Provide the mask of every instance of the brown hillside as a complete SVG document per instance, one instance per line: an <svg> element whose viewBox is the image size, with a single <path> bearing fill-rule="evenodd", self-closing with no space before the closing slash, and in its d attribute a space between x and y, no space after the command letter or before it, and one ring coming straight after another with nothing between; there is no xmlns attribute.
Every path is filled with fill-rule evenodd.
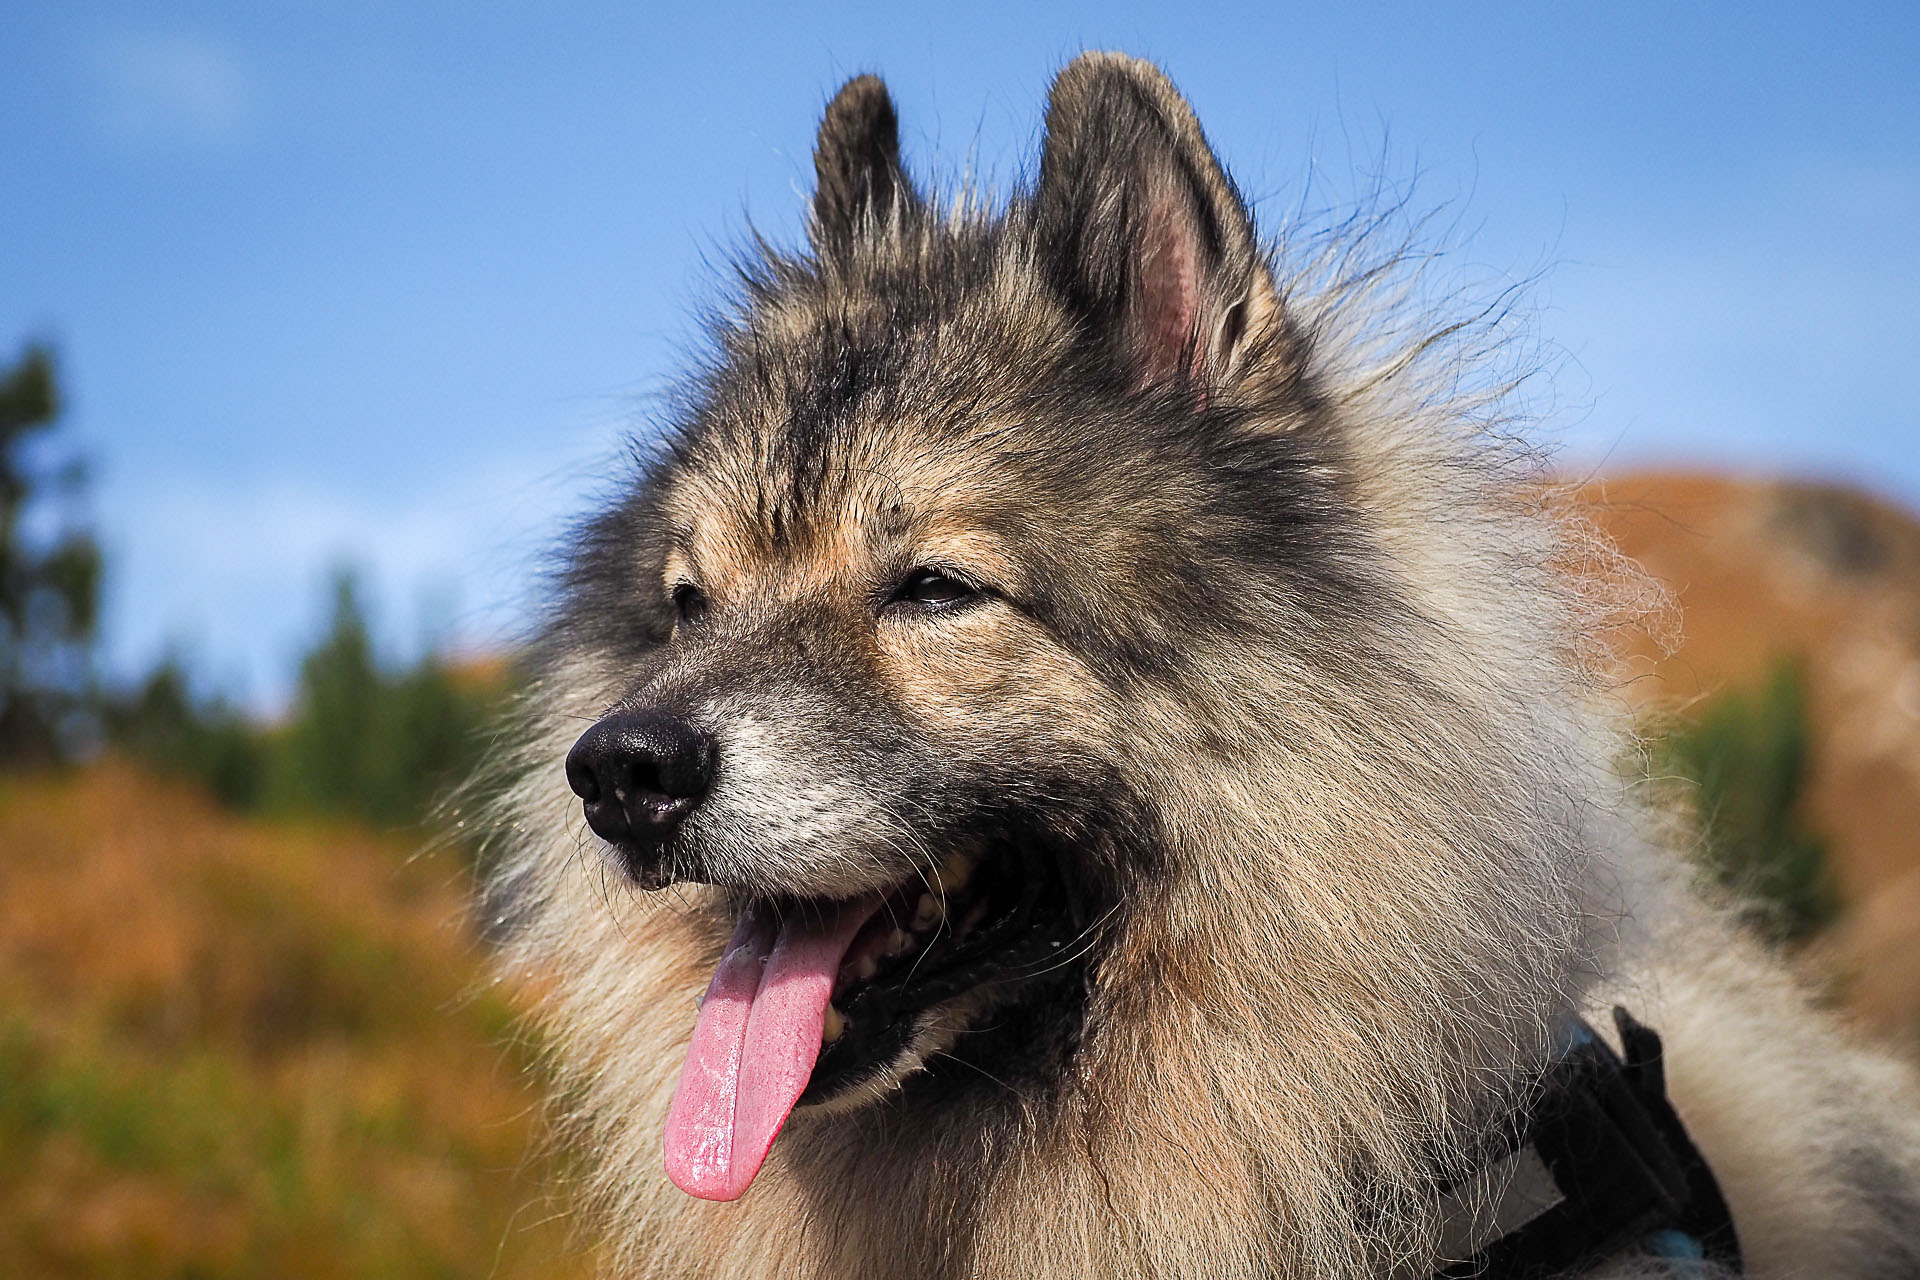
<svg viewBox="0 0 1920 1280"><path fill-rule="evenodd" d="M1883 1025L1908 1031L1920 1026L1920 518L1895 506L1848 489L1809 483L1650 472L1610 479L1590 487L1594 511L1623 548L1672 591L1682 609L1682 643L1669 657L1643 640L1626 693L1645 711L1672 711L1719 690L1757 684L1782 657L1798 657L1805 671L1814 739L1807 802L1808 822L1828 840L1833 869L1848 910L1826 948L1854 974L1853 1003Z"/></svg>
<svg viewBox="0 0 1920 1280"><path fill-rule="evenodd" d="M461 871L451 858L410 863L405 844L336 825L272 826L222 815L196 793L109 763L66 779L0 781L0 1194L0 1273L22 1277L565 1277L590 1273L542 1193L553 1171L529 1151L537 1106L526 1060L502 1047L507 1011L479 986L480 958L462 926Z"/></svg>

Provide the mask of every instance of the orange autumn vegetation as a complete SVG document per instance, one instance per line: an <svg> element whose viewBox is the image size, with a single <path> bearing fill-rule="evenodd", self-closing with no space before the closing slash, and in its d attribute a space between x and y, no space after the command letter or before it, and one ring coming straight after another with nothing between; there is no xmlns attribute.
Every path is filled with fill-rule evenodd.
<svg viewBox="0 0 1920 1280"><path fill-rule="evenodd" d="M1847 1004L1867 1022L1910 1045L1920 1034L1920 517L1892 503L1845 487L1803 481L1679 472L1646 472L1594 481L1585 491L1591 510L1624 551L1665 587L1681 610L1678 645L1670 651L1642 636L1621 693L1653 726L1670 717L1685 718L1716 696L1754 689L1782 662L1794 663L1804 680L1811 745L1804 808L1805 823L1822 839L1841 904L1840 918L1812 947L1817 965L1839 975Z"/></svg>
<svg viewBox="0 0 1920 1280"><path fill-rule="evenodd" d="M334 824L268 825L227 816L196 792L109 762L66 777L0 780L0 1252L8 1277L144 1277L573 1277L593 1272L552 1197L559 1172L540 1151L535 1054L509 1046L510 1017L500 995L482 984L483 958L462 917L464 868L453 855L410 861L407 844Z"/></svg>

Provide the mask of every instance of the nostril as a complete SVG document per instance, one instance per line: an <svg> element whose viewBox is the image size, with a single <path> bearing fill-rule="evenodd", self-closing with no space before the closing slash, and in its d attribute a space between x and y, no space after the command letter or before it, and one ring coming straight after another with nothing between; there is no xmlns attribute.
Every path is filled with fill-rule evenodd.
<svg viewBox="0 0 1920 1280"><path fill-rule="evenodd" d="M664 748L657 759L653 779L660 794L678 800L699 801L710 788L714 772L715 751L712 739L688 726L680 726L688 731L683 735L674 735L672 741L661 744Z"/></svg>
<svg viewBox="0 0 1920 1280"><path fill-rule="evenodd" d="M582 751L583 740L570 751L565 763L566 780L574 794L589 804L599 799L601 792L599 781L590 762Z"/></svg>

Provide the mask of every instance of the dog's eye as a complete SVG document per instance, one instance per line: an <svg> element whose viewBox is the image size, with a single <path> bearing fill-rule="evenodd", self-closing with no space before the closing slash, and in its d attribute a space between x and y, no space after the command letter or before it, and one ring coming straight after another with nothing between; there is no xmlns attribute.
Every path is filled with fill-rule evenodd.
<svg viewBox="0 0 1920 1280"><path fill-rule="evenodd" d="M683 582L674 587L672 598L675 609L681 621L692 624L700 622L706 615L708 604L707 598L699 588L691 583Z"/></svg>
<svg viewBox="0 0 1920 1280"><path fill-rule="evenodd" d="M892 596L890 603L906 603L929 609L943 609L962 605L979 597L981 592L969 584L932 568L919 568L908 574Z"/></svg>

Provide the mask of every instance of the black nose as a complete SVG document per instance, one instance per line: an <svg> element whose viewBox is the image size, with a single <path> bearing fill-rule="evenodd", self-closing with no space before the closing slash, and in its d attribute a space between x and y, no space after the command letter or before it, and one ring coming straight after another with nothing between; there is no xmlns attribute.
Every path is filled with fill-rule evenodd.
<svg viewBox="0 0 1920 1280"><path fill-rule="evenodd" d="M654 843L662 840L705 798L713 779L717 755L713 739L678 717L655 712L616 714L599 721L579 739L566 757L566 776L572 790L583 800L586 820L596 834L611 842Z"/></svg>

